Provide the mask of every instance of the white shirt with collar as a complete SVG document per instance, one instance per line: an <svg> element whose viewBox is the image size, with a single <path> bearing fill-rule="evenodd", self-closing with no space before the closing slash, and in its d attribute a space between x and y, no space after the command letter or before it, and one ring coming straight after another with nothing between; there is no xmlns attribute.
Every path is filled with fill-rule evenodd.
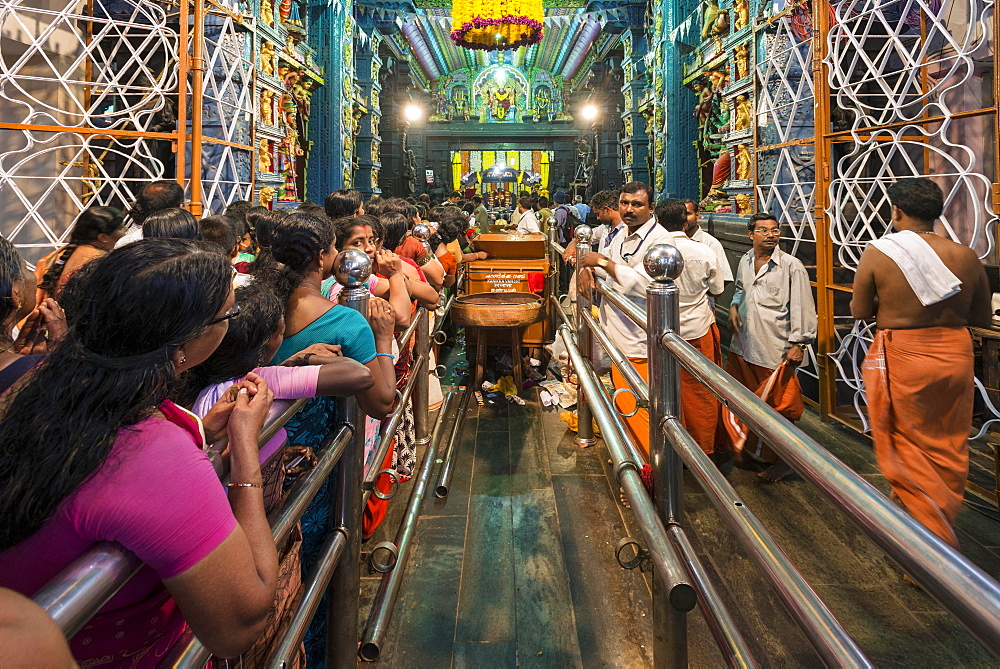
<svg viewBox="0 0 1000 669"><path fill-rule="evenodd" d="M706 245L716 254L724 281L734 281L734 275L723 246L719 240L707 232L701 226L690 239Z"/></svg>
<svg viewBox="0 0 1000 669"><path fill-rule="evenodd" d="M608 280L618 292L645 311L646 305L646 288L651 280L643 267L644 256L650 247L657 244L672 244L672 235L657 223L655 216L651 216L649 220L634 232L629 233L627 226L618 232L607 246L597 250L615 264L615 278L599 266L595 271L600 278ZM606 300L601 300L600 320L608 334L626 357L648 358L647 338L645 330L639 327Z"/></svg>
<svg viewBox="0 0 1000 669"><path fill-rule="evenodd" d="M754 272L755 254L753 248L740 258L736 275L736 290L731 304L736 306L743 324L738 333L732 336L731 350L749 362L773 370L780 365L789 346L793 344L808 344L815 340L817 333L817 314L807 271L798 259L776 248L771 257L758 271Z"/></svg>
<svg viewBox="0 0 1000 669"><path fill-rule="evenodd" d="M121 238L115 243L115 248L120 248L143 238L143 229L141 225L132 224Z"/></svg>
<svg viewBox="0 0 1000 669"><path fill-rule="evenodd" d="M707 246L690 238L682 231L668 233L672 236L672 242L681 254L684 261L683 271L675 281L679 293L679 312L680 322L679 333L682 338L689 341L697 339L708 333L715 320L714 309L709 298L710 294L720 294L724 289L724 282L715 253Z"/></svg>
<svg viewBox="0 0 1000 669"><path fill-rule="evenodd" d="M516 234L521 234L540 233L541 231L537 218L533 210L527 210L520 214L517 221Z"/></svg>

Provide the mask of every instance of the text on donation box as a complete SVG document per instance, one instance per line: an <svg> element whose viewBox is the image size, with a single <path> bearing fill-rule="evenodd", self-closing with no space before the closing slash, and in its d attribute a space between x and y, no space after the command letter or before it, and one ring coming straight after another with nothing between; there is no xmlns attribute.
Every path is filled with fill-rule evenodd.
<svg viewBox="0 0 1000 669"><path fill-rule="evenodd" d="M489 288L489 292L501 293L510 292L525 292L527 288L525 275L523 273L507 272L495 272L485 275L485 281Z"/></svg>

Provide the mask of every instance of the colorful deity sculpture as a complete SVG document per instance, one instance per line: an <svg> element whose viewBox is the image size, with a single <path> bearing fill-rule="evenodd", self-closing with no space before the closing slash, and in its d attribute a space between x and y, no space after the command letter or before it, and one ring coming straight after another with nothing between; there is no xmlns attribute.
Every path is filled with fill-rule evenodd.
<svg viewBox="0 0 1000 669"><path fill-rule="evenodd" d="M749 4L748 0L734 0L733 10L734 14L733 26L736 31L746 27L749 23Z"/></svg>
<svg viewBox="0 0 1000 669"><path fill-rule="evenodd" d="M260 5L260 18L262 22L271 27L274 27L274 0L261 0Z"/></svg>
<svg viewBox="0 0 1000 669"><path fill-rule="evenodd" d="M736 46L734 50L734 62L738 81L744 78L749 74L749 48L747 43L741 43Z"/></svg>
<svg viewBox="0 0 1000 669"><path fill-rule="evenodd" d="M261 93L259 105L260 107L260 118L261 122L267 125L275 125L274 120L274 109L273 104L274 92L268 89L264 89Z"/></svg>
<svg viewBox="0 0 1000 669"><path fill-rule="evenodd" d="M492 88L490 92L491 100L491 111L494 118L498 121L502 121L506 120L515 104L515 92L513 88L509 86Z"/></svg>
<svg viewBox="0 0 1000 669"><path fill-rule="evenodd" d="M752 178L752 157L748 145L737 145L735 152L735 159L736 163L735 176L737 180L748 180Z"/></svg>
<svg viewBox="0 0 1000 669"><path fill-rule="evenodd" d="M280 23L287 27L296 28L301 28L303 24L301 18L299 6L297 0L278 0L278 15Z"/></svg>
<svg viewBox="0 0 1000 669"><path fill-rule="evenodd" d="M751 123L751 105L747 95L741 94L736 97L734 101L733 130L736 131L744 130L750 127Z"/></svg>
<svg viewBox="0 0 1000 669"><path fill-rule="evenodd" d="M286 135L279 144L277 154L278 159L277 170L283 180L282 184L278 187L278 200L284 202L294 202L298 200L296 183L297 171L297 159L303 152L298 146L297 142L293 137Z"/></svg>
<svg viewBox="0 0 1000 669"><path fill-rule="evenodd" d="M751 196L747 193L740 193L735 195L736 207L736 213L745 215L751 212Z"/></svg>
<svg viewBox="0 0 1000 669"><path fill-rule="evenodd" d="M535 88L534 103L535 111L533 117L534 121L551 121L552 104L553 102L550 86L542 85Z"/></svg>
<svg viewBox="0 0 1000 669"><path fill-rule="evenodd" d="M269 174L273 173L273 159L269 141L261 138L258 151L258 172L265 174Z"/></svg>
<svg viewBox="0 0 1000 669"><path fill-rule="evenodd" d="M275 187L266 186L261 188L258 194L257 202L258 206L262 206L266 207L270 205L275 195Z"/></svg>
<svg viewBox="0 0 1000 669"><path fill-rule="evenodd" d="M270 76L274 76L276 71L275 60L275 49L273 44L265 40L261 44L259 54L259 64L261 73Z"/></svg>

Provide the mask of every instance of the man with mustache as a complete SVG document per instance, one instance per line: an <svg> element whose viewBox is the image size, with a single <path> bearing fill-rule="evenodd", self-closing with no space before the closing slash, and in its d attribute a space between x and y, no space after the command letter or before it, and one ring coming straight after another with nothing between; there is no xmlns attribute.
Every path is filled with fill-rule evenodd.
<svg viewBox="0 0 1000 669"><path fill-rule="evenodd" d="M610 281L617 291L642 309L646 310L646 288L651 280L643 267L643 259L649 248L656 244L672 244L672 235L658 224L653 212L653 192L650 186L641 182L630 182L621 188L618 205L620 217L625 229L618 231L607 244L601 244L601 252L591 251L579 259L580 267L592 268L599 278ZM600 321L610 337L643 377L648 378L648 353L646 332L604 299L600 308ZM635 441L648 456L648 413L643 409L624 420ZM627 414L634 410L634 397L624 392L616 402L620 411ZM612 366L612 379L616 389L628 387L623 377Z"/></svg>
<svg viewBox="0 0 1000 669"><path fill-rule="evenodd" d="M788 419L794 421L801 417L804 410L800 386L795 371L817 333L817 314L807 273L801 261L779 249L780 231L778 220L771 213L757 213L750 217L747 233L754 247L739 260L734 294L730 308L731 345L725 370ZM771 464L757 476L767 482L778 482L793 470L766 447L760 445L756 436L751 434L742 450L754 458ZM770 378L780 366L777 378L769 385Z"/></svg>

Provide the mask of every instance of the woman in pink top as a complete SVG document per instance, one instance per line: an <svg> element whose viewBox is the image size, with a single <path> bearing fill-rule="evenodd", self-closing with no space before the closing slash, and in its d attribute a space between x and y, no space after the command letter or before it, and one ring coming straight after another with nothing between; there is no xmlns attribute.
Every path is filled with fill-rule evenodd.
<svg viewBox="0 0 1000 669"><path fill-rule="evenodd" d="M228 393L201 422L165 398L177 375L207 359L225 335L230 318L236 317L229 265L223 256L193 241L149 238L115 250L80 270L66 285L63 299L69 313L67 334L43 363L4 397L4 419L0 423L0 585L30 596L95 542L115 541L135 554L145 565L70 643L80 665L154 666L188 625L209 650L225 658L240 654L260 636L274 597L277 574L276 552L264 512L256 443L272 397L265 382L254 376ZM202 448L206 437L213 440L229 433L232 483L227 496Z"/></svg>

